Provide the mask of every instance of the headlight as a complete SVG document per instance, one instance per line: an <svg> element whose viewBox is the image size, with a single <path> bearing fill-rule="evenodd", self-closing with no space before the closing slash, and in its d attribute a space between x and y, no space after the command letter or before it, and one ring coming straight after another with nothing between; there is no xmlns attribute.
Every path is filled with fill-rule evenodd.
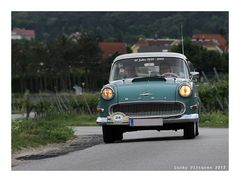
<svg viewBox="0 0 240 182"><path fill-rule="evenodd" d="M189 97L190 96L192 92L192 88L188 85L184 84L185 85L181 85L179 88L179 94L183 97Z"/></svg>
<svg viewBox="0 0 240 182"><path fill-rule="evenodd" d="M104 88L101 93L102 98L106 100L109 100L113 98L114 94L113 90L111 88L107 87L108 88Z"/></svg>

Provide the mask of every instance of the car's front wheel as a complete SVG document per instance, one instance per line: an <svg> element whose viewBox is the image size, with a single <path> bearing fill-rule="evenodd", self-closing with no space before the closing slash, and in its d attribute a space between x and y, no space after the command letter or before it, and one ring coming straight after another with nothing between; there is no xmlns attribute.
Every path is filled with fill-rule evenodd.
<svg viewBox="0 0 240 182"><path fill-rule="evenodd" d="M122 140L123 138L123 130L122 132L121 128L116 128L118 127L114 128L114 136L115 140Z"/></svg>
<svg viewBox="0 0 240 182"><path fill-rule="evenodd" d="M115 126L103 125L102 127L103 137L103 141L106 143L112 143L116 140L122 140L123 136L123 131L119 128Z"/></svg>
<svg viewBox="0 0 240 182"><path fill-rule="evenodd" d="M196 125L196 136L200 135L199 134L199 129L198 128L199 122L197 122Z"/></svg>
<svg viewBox="0 0 240 182"><path fill-rule="evenodd" d="M196 136L198 135L198 125L195 121L194 123L189 123L185 125L184 130L184 138L187 139L192 139Z"/></svg>
<svg viewBox="0 0 240 182"><path fill-rule="evenodd" d="M114 140L113 127L112 126L104 125L102 127L103 137L103 141L106 143L110 143L114 142Z"/></svg>

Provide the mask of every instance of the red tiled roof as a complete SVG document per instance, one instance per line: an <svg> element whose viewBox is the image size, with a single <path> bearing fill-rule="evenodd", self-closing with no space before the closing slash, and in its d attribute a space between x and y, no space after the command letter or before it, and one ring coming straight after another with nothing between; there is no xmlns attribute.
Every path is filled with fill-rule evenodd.
<svg viewBox="0 0 240 182"><path fill-rule="evenodd" d="M204 40L206 41L192 41L193 45L204 46L208 47L209 46L219 46L219 44L218 43L213 41L214 40L207 40L209 41Z"/></svg>
<svg viewBox="0 0 240 182"><path fill-rule="evenodd" d="M123 54L127 53L127 47L125 43L119 42L99 42L99 44L98 44L103 54L102 55L103 58L106 58L116 53Z"/></svg>
<svg viewBox="0 0 240 182"><path fill-rule="evenodd" d="M209 40L216 40L218 42L219 46L221 46L225 47L227 43L226 42L225 38L220 34L195 34L191 37L194 39L198 39Z"/></svg>
<svg viewBox="0 0 240 182"><path fill-rule="evenodd" d="M20 35L24 37L35 38L35 31L34 30L30 30L17 28L13 28L13 30L12 31L16 33L18 35Z"/></svg>
<svg viewBox="0 0 240 182"><path fill-rule="evenodd" d="M209 50L214 50L220 52L220 53L227 52L227 47L225 46L220 46L219 43L214 40L203 40L199 41L193 40L192 43L193 45L202 46L208 49Z"/></svg>
<svg viewBox="0 0 240 182"><path fill-rule="evenodd" d="M153 46L151 45L156 45L156 46L168 44L170 45L171 44L176 40L173 39L141 39L135 44L139 46L149 45Z"/></svg>

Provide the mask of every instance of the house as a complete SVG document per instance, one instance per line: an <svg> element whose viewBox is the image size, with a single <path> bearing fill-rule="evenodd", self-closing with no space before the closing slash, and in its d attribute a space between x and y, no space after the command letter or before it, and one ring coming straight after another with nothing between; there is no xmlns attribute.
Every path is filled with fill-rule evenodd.
<svg viewBox="0 0 240 182"><path fill-rule="evenodd" d="M127 44L122 42L115 42L105 41L101 41L103 42L99 42L98 45L102 52L102 58L105 59L117 53L118 54L126 54L127 52Z"/></svg>
<svg viewBox="0 0 240 182"><path fill-rule="evenodd" d="M12 36L12 40L18 40L23 39L30 40L35 39L35 32L36 31L32 30L17 28L13 28L11 35Z"/></svg>
<svg viewBox="0 0 240 182"><path fill-rule="evenodd" d="M138 42L136 43L131 47L133 52L135 53L140 52L166 52L170 51L173 46L177 46L180 42L180 40L176 39L146 39L140 38Z"/></svg>
<svg viewBox="0 0 240 182"><path fill-rule="evenodd" d="M205 47L207 50L216 51L220 53L224 53L228 52L228 47L227 42L224 37L220 34L194 34L192 37L192 41L193 45L196 45Z"/></svg>
<svg viewBox="0 0 240 182"><path fill-rule="evenodd" d="M222 50L218 43L212 40L208 40L200 41L192 40L192 44L195 45L204 47L209 51L216 51L222 54L224 52L223 48Z"/></svg>

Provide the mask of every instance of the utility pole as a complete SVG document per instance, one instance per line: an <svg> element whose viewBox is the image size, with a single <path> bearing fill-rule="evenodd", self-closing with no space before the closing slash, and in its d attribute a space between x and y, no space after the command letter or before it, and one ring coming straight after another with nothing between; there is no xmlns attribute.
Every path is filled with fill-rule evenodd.
<svg viewBox="0 0 240 182"><path fill-rule="evenodd" d="M181 23L181 37L182 49L182 53L184 56L184 43L183 40L184 42L183 35L183 27Z"/></svg>

